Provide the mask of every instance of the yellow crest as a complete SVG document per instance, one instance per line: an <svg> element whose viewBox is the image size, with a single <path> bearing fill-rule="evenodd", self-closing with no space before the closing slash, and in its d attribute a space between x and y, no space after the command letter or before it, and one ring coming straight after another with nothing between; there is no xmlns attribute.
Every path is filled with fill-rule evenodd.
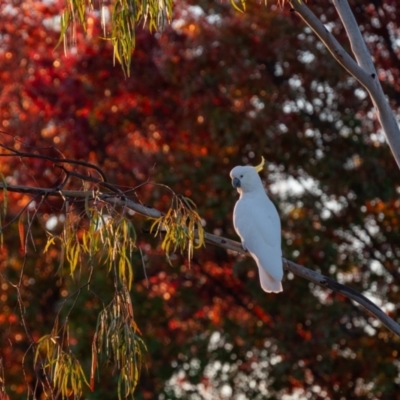
<svg viewBox="0 0 400 400"><path fill-rule="evenodd" d="M252 167L258 172L262 171L264 167L265 161L264 157L262 155L262 160L260 164L256 166Z"/></svg>

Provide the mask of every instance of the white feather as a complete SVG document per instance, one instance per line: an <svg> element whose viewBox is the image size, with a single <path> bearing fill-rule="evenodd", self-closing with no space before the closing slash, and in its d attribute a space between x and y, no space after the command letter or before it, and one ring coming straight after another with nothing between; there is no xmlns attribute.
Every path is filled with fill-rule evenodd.
<svg viewBox="0 0 400 400"><path fill-rule="evenodd" d="M260 280L262 289L267 292L279 292L283 291L281 282L283 274L281 243L281 226L278 213L274 205L266 194L260 178L256 170L252 167L244 167L240 166L234 168L231 172L231 176L235 186L240 194L240 197L235 206L233 216L234 227L242 242L243 247L247 249L256 262L259 269ZM236 184L240 184L239 188Z"/></svg>

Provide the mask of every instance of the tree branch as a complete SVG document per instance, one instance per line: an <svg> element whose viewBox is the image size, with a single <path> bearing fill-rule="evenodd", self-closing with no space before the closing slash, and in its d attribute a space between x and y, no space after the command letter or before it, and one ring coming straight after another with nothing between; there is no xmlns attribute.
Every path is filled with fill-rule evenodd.
<svg viewBox="0 0 400 400"><path fill-rule="evenodd" d="M377 306L360 293L351 288L336 281L317 272L283 258L283 268L318 285L343 295L361 305L365 308L395 334L400 337L400 325L387 315ZM110 204L125 207L147 217L154 218L158 218L164 214L158 210L142 205L130 199L123 198L113 193L97 193L95 198L92 191L80 191L49 189L16 185L7 185L6 189L10 192L26 193L38 196L56 197L72 199L80 199L101 200ZM208 233L205 233L205 239L206 243L249 256L249 253L243 250L241 243L219 236ZM0 190L5 189L4 185L0 182Z"/></svg>
<svg viewBox="0 0 400 400"><path fill-rule="evenodd" d="M76 165L82 166L86 168L96 170L101 177L103 182L106 182L106 176L99 166L86 162L72 159L53 157L41 154L21 152L15 149L4 144L0 144L0 148L2 148L11 152L7 154L2 153L0 157L8 157L29 158L42 159L56 163ZM8 134L5 132L0 130L0 134Z"/></svg>
<svg viewBox="0 0 400 400"><path fill-rule="evenodd" d="M367 90L376 109L377 116L397 164L400 169L400 130L397 122L386 98L378 78L369 53L350 8L346 0L334 0L334 4L342 21L350 40L351 46L354 53L359 64L348 54L335 38L325 27L322 23L302 1L292 0L290 4L293 8L301 17L304 21L316 34L339 64L345 69Z"/></svg>
<svg viewBox="0 0 400 400"><path fill-rule="evenodd" d="M400 336L400 325L393 320L371 301L362 294L347 286L339 283L332 279L312 270L284 258L283 259L283 263L284 269L291 272L296 275L306 279L318 285L333 291L339 293L361 305L365 308L385 325L390 330L398 336ZM241 244L235 241L206 233L206 240L207 243L235 251L242 254L250 255L244 251Z"/></svg>
<svg viewBox="0 0 400 400"><path fill-rule="evenodd" d="M347 0L333 0L334 5L345 29L350 42L351 48L359 66L365 70L369 75L376 74L376 70L371 58L369 51L366 45L354 16L348 3Z"/></svg>

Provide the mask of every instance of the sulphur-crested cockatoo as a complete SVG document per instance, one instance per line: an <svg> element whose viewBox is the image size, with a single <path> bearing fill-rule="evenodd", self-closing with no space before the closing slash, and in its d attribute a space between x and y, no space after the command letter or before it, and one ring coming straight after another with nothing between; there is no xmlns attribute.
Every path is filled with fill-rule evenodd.
<svg viewBox="0 0 400 400"><path fill-rule="evenodd" d="M233 216L233 221L235 230L240 237L243 248L249 252L256 262L259 270L259 275L262 289L267 292L279 292L283 291L281 282L283 274L281 243L281 228L279 215L274 205L268 197L263 186L262 182L258 173L263 169L265 161L263 157L261 164L256 167L248 166L238 166L232 169L230 173L233 187L237 189L240 197L235 206Z"/></svg>

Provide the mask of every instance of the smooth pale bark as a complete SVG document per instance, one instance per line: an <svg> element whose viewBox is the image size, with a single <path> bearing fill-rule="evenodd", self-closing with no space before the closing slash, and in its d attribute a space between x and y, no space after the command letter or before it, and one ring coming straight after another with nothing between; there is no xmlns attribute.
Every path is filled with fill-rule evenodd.
<svg viewBox="0 0 400 400"><path fill-rule="evenodd" d="M325 27L322 23L302 1L294 0L290 2L295 11L299 14L304 21L316 34L340 65L350 73L366 90L370 96L377 112L377 116L397 164L400 169L400 129L383 91L370 55L353 14L346 0L332 0L335 6L341 19L347 33L354 54L357 62L349 55L335 38Z"/></svg>
<svg viewBox="0 0 400 400"><path fill-rule="evenodd" d="M376 70L369 52L358 25L352 12L347 0L333 0L333 3L338 13L343 25L345 29L350 42L352 51L357 61L358 65L366 71L370 75L374 73L376 74Z"/></svg>

